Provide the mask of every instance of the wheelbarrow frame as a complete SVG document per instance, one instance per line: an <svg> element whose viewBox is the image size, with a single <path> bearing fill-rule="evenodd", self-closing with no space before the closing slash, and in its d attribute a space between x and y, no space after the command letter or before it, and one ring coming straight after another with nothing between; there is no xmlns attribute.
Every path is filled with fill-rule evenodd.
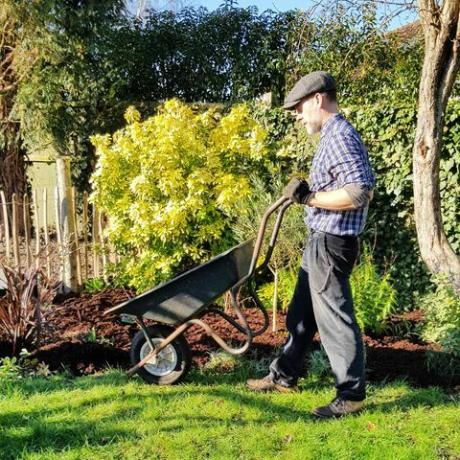
<svg viewBox="0 0 460 460"><path fill-rule="evenodd" d="M252 253L252 257L248 260L247 255L253 240L249 240L215 257L208 262L186 272L136 297L109 309L105 313L127 314L135 317L152 351L127 371L130 377L156 356L192 325L199 325L219 345L229 354L240 355L247 351L251 345L253 338L265 332L269 324L268 314L257 295L255 287L255 273L265 269L270 261L285 211L293 203L289 198L281 197L264 212ZM213 312L221 316L240 332L246 335L245 342L239 348L235 348L226 343L213 328L197 317L209 312ZM256 305L263 312L264 324L256 331L251 330L238 302L237 294L243 285L247 286ZM143 318L152 319L159 323L178 326L173 332L162 340L155 348ZM215 289L209 288L201 298L194 287L197 281L204 281L203 276L213 271L224 278L220 286L217 275ZM262 263L256 267L269 218L277 209L278 212L265 257ZM220 309L207 307L216 299L224 294L229 291L231 303L239 322ZM233 271L228 274L228 266ZM227 262L232 258L230 266ZM247 273L243 273L249 265Z"/></svg>

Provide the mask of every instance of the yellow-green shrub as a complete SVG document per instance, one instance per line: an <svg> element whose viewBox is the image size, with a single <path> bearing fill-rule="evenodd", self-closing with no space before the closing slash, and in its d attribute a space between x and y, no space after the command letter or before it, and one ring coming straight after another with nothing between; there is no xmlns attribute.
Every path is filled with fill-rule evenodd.
<svg viewBox="0 0 460 460"><path fill-rule="evenodd" d="M92 200L109 216L108 237L125 256L119 268L123 279L138 290L143 290L220 251L230 244L228 228L231 218L242 212L240 201L250 190L247 174L266 153L266 131L250 116L246 105L235 106L225 117L213 108L199 112L175 98L166 102L156 115L141 122L139 111L130 107L125 114L127 126L112 135L99 135L92 138L98 160L92 179L93 189Z"/></svg>

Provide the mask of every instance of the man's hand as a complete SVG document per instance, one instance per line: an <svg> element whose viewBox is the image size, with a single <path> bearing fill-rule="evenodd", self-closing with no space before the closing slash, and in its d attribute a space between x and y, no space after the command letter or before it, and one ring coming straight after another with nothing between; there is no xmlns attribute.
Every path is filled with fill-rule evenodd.
<svg viewBox="0 0 460 460"><path fill-rule="evenodd" d="M297 177L293 177L284 189L283 192L283 196L288 198L292 200L293 202L301 204L306 204L312 192L311 191L308 182L303 179Z"/></svg>

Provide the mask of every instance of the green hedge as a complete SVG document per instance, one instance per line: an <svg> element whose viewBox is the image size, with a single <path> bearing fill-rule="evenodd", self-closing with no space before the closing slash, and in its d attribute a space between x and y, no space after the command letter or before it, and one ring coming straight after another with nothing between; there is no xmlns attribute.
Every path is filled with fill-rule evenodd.
<svg viewBox="0 0 460 460"><path fill-rule="evenodd" d="M400 102L391 103L387 102L368 106L350 106L344 109L345 114L361 134L368 148L370 157L377 179L375 194L369 213L368 224L362 236L363 241L373 248L374 259L382 273L389 272L397 292L398 310L409 310L414 306L417 296L431 290L433 286L425 266L420 257L413 214L412 161L412 147L416 126L416 107L414 103ZM453 97L448 106L442 156L440 163L440 176L443 224L449 241L455 251L460 251L460 235L458 225L460 218L460 186L459 181L460 159L460 100ZM279 108L269 109L255 108L256 115L269 130L273 161L277 163L279 173L286 181L289 175L300 173L307 176L318 139L306 136L302 129L298 129Z"/></svg>
<svg viewBox="0 0 460 460"><path fill-rule="evenodd" d="M380 264L388 263L390 272L399 293L400 308L407 309L413 306L417 294L426 291L431 285L425 266L420 257L413 213L412 147L416 128L416 109L415 104L402 103L398 105L381 104L368 107L350 108L347 115L361 134L368 148L371 160L376 172L377 182L375 198L371 207L367 228L363 236L365 240L376 243L374 254ZM444 229L448 239L454 250L458 252L460 248L460 236L458 225L460 218L460 187L459 180L460 158L460 100L452 99L448 107L444 135L444 144L440 163L441 205Z"/></svg>

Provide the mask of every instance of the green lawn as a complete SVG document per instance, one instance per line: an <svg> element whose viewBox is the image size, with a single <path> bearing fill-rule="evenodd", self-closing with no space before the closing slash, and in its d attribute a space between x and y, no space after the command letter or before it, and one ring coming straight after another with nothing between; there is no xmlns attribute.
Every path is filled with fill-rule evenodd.
<svg viewBox="0 0 460 460"><path fill-rule="evenodd" d="M341 420L316 420L308 413L314 406L328 402L333 395L330 379L325 382L313 377L302 381L300 394L254 394L245 389L244 382L250 372L247 365L227 374L210 371L193 371L185 384L169 387L148 386L137 379L128 380L121 372L113 370L101 375L72 379L62 375L49 378L29 378L1 383L0 394L0 459L7 459L192 459L205 458L228 459L379 459L460 459L460 410L458 396L449 395L436 388L415 389L402 382L369 387L368 408L360 415Z"/></svg>

